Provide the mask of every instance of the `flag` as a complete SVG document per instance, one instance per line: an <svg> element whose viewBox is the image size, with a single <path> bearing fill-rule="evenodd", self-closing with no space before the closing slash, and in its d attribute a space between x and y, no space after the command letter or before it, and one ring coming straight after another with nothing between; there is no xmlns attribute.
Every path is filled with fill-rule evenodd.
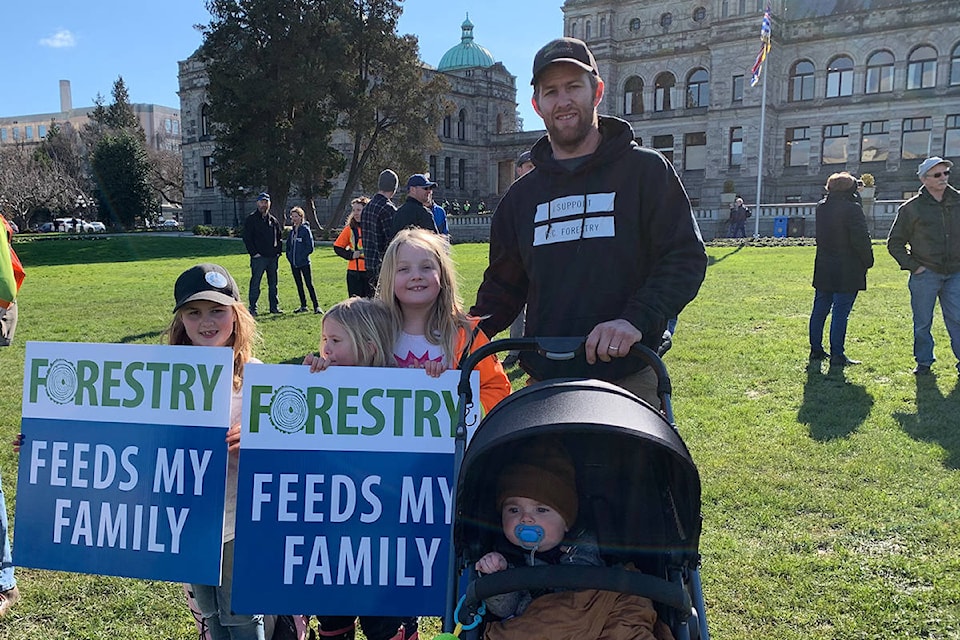
<svg viewBox="0 0 960 640"><path fill-rule="evenodd" d="M5 309L9 307L16 297L17 293L24 278L24 273L21 263L12 248L12 241L13 231L6 219L0 216L0 258L0 309Z"/></svg>
<svg viewBox="0 0 960 640"><path fill-rule="evenodd" d="M752 67L752 74L751 87L756 86L759 82L763 64L770 49L771 43L771 24L770 7L768 4L762 20L760 37L761 41L761 48Z"/></svg>

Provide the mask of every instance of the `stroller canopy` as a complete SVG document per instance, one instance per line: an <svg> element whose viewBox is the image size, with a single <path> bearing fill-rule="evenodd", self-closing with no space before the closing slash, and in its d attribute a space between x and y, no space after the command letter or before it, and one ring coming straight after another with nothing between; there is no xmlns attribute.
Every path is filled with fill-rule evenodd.
<svg viewBox="0 0 960 640"><path fill-rule="evenodd" d="M609 563L634 561L640 566L649 566L651 561L696 565L699 561L698 547L701 528L699 475L684 442L668 421L648 404L616 385L596 380L564 380L539 383L515 393L499 403L482 421L466 450L458 480L454 545L463 562L470 563L488 551L501 534L496 499L497 481L503 468L516 460L515 450L528 439L544 437L559 439L573 458L581 507L577 523L595 530L603 554Z"/></svg>

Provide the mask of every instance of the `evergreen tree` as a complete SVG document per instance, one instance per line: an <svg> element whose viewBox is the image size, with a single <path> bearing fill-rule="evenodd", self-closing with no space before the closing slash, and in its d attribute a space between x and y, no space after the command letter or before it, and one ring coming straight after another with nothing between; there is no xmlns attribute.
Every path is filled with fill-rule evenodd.
<svg viewBox="0 0 960 640"><path fill-rule="evenodd" d="M106 124L113 129L127 129L133 131L139 131L143 136L143 131L140 122L133 109L129 99L129 94L122 76L119 75L112 88L112 95L113 101L106 111Z"/></svg>
<svg viewBox="0 0 960 640"><path fill-rule="evenodd" d="M113 103L105 107L99 93L95 101L96 106L84 130L83 139L92 152L90 157L91 177L95 185L94 195L99 205L100 217L112 226L125 227L133 226L137 220L152 217L159 209L158 199L151 187L151 167L147 151L144 131L129 101L129 95L122 77L118 76L112 88Z"/></svg>
<svg viewBox="0 0 960 640"><path fill-rule="evenodd" d="M312 196L330 192L329 178L339 172L344 158L330 143L338 119L332 96L336 63L333 50L342 37L332 14L343 2L316 0L212 0L207 4L214 21L203 28L204 42L200 51L207 65L209 107L217 144L213 157L217 181L228 193L241 194L247 189L265 189L273 195L273 208L284 212L286 196L293 183L308 197L307 208L312 209Z"/></svg>
<svg viewBox="0 0 960 640"><path fill-rule="evenodd" d="M417 157L422 166L424 154L440 145L435 131L442 113L442 96L447 86L440 77L425 83L415 37L398 37L395 26L401 10L397 0L209 0L212 22L202 29L205 38L200 53L207 65L209 106L217 143L214 158L216 178L229 194L264 187L273 195L273 206L284 211L286 194L294 184L305 199L308 218L313 218L313 197L330 193L331 179L347 168L346 190L328 224L337 223L367 164L373 159L384 166L407 166L410 157ZM348 144L341 144L347 158L331 142L337 129L347 132Z"/></svg>
<svg viewBox="0 0 960 640"><path fill-rule="evenodd" d="M91 162L96 187L95 194L102 216L111 226L132 227L138 219L150 218L159 211L159 204L148 182L150 169L146 152L140 140L128 129L103 135L94 150Z"/></svg>

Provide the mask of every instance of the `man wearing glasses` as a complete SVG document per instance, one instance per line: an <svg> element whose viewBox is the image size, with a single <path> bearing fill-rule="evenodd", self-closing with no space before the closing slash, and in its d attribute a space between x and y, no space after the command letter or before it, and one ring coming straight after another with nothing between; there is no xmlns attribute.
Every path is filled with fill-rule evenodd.
<svg viewBox="0 0 960 640"><path fill-rule="evenodd" d="M934 342L931 332L935 304L938 297L954 355L958 358L957 369L960 374L960 193L949 184L950 169L954 163L939 157L929 157L920 164L917 172L922 185L917 195L901 205L887 239L887 248L903 270L910 271L909 282L914 332L914 354L917 364L914 375L929 375L934 361Z"/></svg>
<svg viewBox="0 0 960 640"><path fill-rule="evenodd" d="M405 202L397 211L394 217L391 232L391 239L401 230L408 227L418 227L437 232L436 224L434 220L432 207L433 203L432 192L438 183L430 181L428 176L424 174L413 174L407 180L408 196Z"/></svg>

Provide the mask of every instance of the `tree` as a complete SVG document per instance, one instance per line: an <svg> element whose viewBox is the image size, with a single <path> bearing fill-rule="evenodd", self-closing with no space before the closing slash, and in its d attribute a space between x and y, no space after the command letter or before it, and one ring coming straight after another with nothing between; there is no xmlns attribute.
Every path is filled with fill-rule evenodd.
<svg viewBox="0 0 960 640"><path fill-rule="evenodd" d="M228 192L241 193L264 185L274 198L273 205L283 210L288 189L295 184L305 199L307 218L316 223L313 196L329 194L332 178L346 169L346 188L328 225L341 215L367 164L373 160L393 166L406 166L414 156L422 167L424 154L440 145L435 131L443 110L444 81L440 76L425 82L415 37L395 34L401 4L395 0L209 0L207 6L214 20L202 29L205 38L200 52L207 66L209 107L216 141L214 160L217 180ZM347 159L331 142L338 129L347 133Z"/></svg>
<svg viewBox="0 0 960 640"><path fill-rule="evenodd" d="M40 145L41 152L60 165L63 171L77 184L78 188L84 196L92 194L94 185L90 177L89 150L82 138L82 134L68 122L50 122L47 135Z"/></svg>
<svg viewBox="0 0 960 640"><path fill-rule="evenodd" d="M359 183L376 184L375 176L385 167L394 167L402 176L407 172L423 171L425 155L439 148L437 129L443 116L453 110L443 97L450 88L445 78L438 74L427 80L419 56L418 42L413 35L398 36L395 26L401 12L399 3L392 0L357 0L351 4L354 9L347 24L349 32L345 42L343 92L339 97L343 113L342 126L350 135L352 147L344 190L328 224L335 224Z"/></svg>
<svg viewBox="0 0 960 640"><path fill-rule="evenodd" d="M112 226L130 227L139 218L147 217L158 211L159 203L150 188L148 180L150 169L146 151L138 138L131 131L124 130L103 135L94 150L91 161L93 173L97 185L95 194L101 213Z"/></svg>
<svg viewBox="0 0 960 640"><path fill-rule="evenodd" d="M332 98L336 62L335 49L342 39L333 13L349 2L314 0L210 0L207 5L214 20L203 28L204 40L200 52L206 63L209 80L207 94L216 145L213 157L217 181L228 193L243 194L247 189L265 187L273 196L273 205L283 212L290 187L295 183L307 199L308 217L315 221L312 196L330 192L330 179L342 169L343 157L329 142L337 124L337 110Z"/></svg>
<svg viewBox="0 0 960 640"><path fill-rule="evenodd" d="M184 188L182 154L165 150L148 149L147 153L149 165L149 172L148 179L151 188L158 199L169 204L182 205Z"/></svg>
<svg viewBox="0 0 960 640"><path fill-rule="evenodd" d="M104 108L102 97L98 94L93 112L82 136L85 142L92 151L90 159L92 179L96 186L94 193L102 217L112 225L125 227L133 225L138 218L148 217L158 210L160 194L155 194L151 187L151 178L158 179L153 170L145 146L145 133L130 104L128 92L122 77L118 76L112 88L113 103ZM172 181L176 181L176 166L169 171ZM182 166L180 180L182 189Z"/></svg>
<svg viewBox="0 0 960 640"><path fill-rule="evenodd" d="M128 129L134 131L138 131L143 135L142 127L130 103L129 94L122 76L118 76L117 80L114 83L112 90L113 101L106 111L106 120L105 124L111 128L116 129Z"/></svg>
<svg viewBox="0 0 960 640"><path fill-rule="evenodd" d="M22 144L0 145L0 208L4 214L10 214L20 227L25 229L30 227L33 213L39 209L49 209L72 208L75 198L80 192L78 185L64 169L60 162L47 156L37 149L30 149Z"/></svg>

